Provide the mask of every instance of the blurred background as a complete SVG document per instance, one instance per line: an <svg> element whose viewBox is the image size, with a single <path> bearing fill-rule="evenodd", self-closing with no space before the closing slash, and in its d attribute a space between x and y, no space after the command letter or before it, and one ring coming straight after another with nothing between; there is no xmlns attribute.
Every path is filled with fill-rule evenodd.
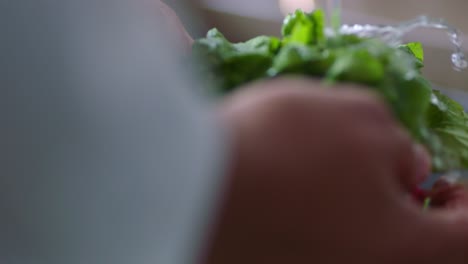
<svg viewBox="0 0 468 264"><path fill-rule="evenodd" d="M205 32L212 27L217 27L232 41L242 41L258 35L279 35L282 22L284 15L298 8L310 11L321 4L324 0L198 0L190 2L201 10L199 14L203 17L204 23L201 32ZM428 15L435 18L443 18L449 23L459 28L463 34L464 50L468 55L468 1L464 0L381 0L343 0L343 22L347 24L394 24L414 18L420 15ZM457 97L468 105L468 97L462 91L468 92L468 70L461 72L457 72L452 69L450 58L453 48L445 32L432 29L415 31L406 41L418 41L423 43L426 53L426 61L425 76L438 86L442 87L453 96ZM202 37L201 33L193 33L195 37Z"/></svg>

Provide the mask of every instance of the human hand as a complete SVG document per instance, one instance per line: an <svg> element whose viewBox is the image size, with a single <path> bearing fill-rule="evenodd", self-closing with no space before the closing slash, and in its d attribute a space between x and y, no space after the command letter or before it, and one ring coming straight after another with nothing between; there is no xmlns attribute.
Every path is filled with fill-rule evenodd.
<svg viewBox="0 0 468 264"><path fill-rule="evenodd" d="M220 110L221 119L234 136L234 144L232 169L225 198L205 264L266 263L355 263L366 264L385 263L466 264L468 260L468 220L447 210L425 212L406 195L414 186L422 182L429 171L428 155L413 144L409 136L402 129L382 102L374 96L362 90L344 86L343 89L319 89L320 84L309 80L284 79L263 83L258 83L233 95L222 104Z"/></svg>

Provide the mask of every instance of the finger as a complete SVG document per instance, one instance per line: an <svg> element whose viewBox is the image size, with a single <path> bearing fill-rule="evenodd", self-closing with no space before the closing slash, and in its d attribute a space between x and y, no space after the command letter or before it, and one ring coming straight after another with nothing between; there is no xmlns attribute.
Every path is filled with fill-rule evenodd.
<svg viewBox="0 0 468 264"><path fill-rule="evenodd" d="M395 130L394 143L393 141L396 158L396 172L399 181L405 192L413 191L418 186L426 180L430 174L431 170L431 162L429 153L422 145L415 143L406 131L402 127L397 127Z"/></svg>

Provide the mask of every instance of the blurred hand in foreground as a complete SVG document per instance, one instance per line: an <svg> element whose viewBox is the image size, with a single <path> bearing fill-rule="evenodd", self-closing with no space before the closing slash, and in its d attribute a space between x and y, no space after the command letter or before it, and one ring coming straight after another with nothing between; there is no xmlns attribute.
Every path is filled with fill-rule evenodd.
<svg viewBox="0 0 468 264"><path fill-rule="evenodd" d="M228 187L206 263L210 264L267 263L355 263L366 264L385 263L466 264L468 260L468 222L466 217L458 211L442 210L427 212L406 196L410 189L425 180L430 171L429 158L422 148L414 144L389 111L379 99L361 89L345 86L333 89L323 89L318 82L296 79L283 79L255 84L234 94L221 104L220 111L221 120L235 136L234 149L234 159Z"/></svg>

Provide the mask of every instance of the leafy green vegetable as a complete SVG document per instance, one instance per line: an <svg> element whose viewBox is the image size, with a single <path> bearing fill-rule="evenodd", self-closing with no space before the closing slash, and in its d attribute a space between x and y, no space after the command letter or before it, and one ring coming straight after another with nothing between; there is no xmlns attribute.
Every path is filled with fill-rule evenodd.
<svg viewBox="0 0 468 264"><path fill-rule="evenodd" d="M279 49L281 44L279 39L272 37L261 36L243 43L234 44L227 41L223 34L216 29L212 29L207 34L207 38L196 41L193 46L193 54L200 59L206 62L198 70L201 74L206 76L215 82L226 91L233 89L237 86L253 80L267 76L267 71L271 66L274 56Z"/></svg>
<svg viewBox="0 0 468 264"><path fill-rule="evenodd" d="M323 11L319 10L315 12L307 14L298 9L296 12L287 16L284 21L282 29L282 33L284 38L283 40L285 43L292 42L296 42L306 44L318 44L326 40L325 33L325 16Z"/></svg>
<svg viewBox="0 0 468 264"><path fill-rule="evenodd" d="M351 50L344 49L337 52L335 61L328 71L327 78L332 81L346 81L372 85L377 85L384 76L384 67L378 58L372 55L369 50L362 48Z"/></svg>
<svg viewBox="0 0 468 264"><path fill-rule="evenodd" d="M293 73L300 73L314 75L324 75L329 67L332 60L329 55L316 48L302 44L292 43L283 48L274 59L272 67L268 72L270 76L274 76L282 74Z"/></svg>
<svg viewBox="0 0 468 264"><path fill-rule="evenodd" d="M401 48L408 50L415 58L422 62L424 61L424 51L421 43L415 42L411 43L409 43L405 45L401 46Z"/></svg>
<svg viewBox="0 0 468 264"><path fill-rule="evenodd" d="M414 43L409 43L405 45L400 46L400 49L408 53L408 54L412 55L415 60L416 65L418 68L422 68L424 65L424 51L421 43L413 42Z"/></svg>
<svg viewBox="0 0 468 264"><path fill-rule="evenodd" d="M446 163L453 167L468 168L468 116L461 105L443 94L439 91L433 91L430 105L427 116L428 125L437 137L440 145L436 150L438 153L437 157L441 160L437 160L435 165L442 169Z"/></svg>
<svg viewBox="0 0 468 264"><path fill-rule="evenodd" d="M432 199L431 198L427 198L424 200L423 211L428 211L430 208L432 201Z"/></svg>
<svg viewBox="0 0 468 264"><path fill-rule="evenodd" d="M260 36L243 43L231 43L216 29L210 30L205 38L195 41L193 48L194 56L206 62L196 69L205 77L217 83L216 93L223 95L249 82L265 78L271 78L287 74L305 75L322 78L328 84L339 82L350 82L362 84L382 95L404 127L410 132L415 141L425 144L432 153L434 171L439 171L460 168L468 168L468 116L460 105L438 91L433 91L431 85L421 74L424 60L424 52L421 43L410 43L396 48L374 39L361 38L355 35L342 35L326 36L324 13L319 10L309 14L298 10L285 18L282 28L282 38Z"/></svg>

